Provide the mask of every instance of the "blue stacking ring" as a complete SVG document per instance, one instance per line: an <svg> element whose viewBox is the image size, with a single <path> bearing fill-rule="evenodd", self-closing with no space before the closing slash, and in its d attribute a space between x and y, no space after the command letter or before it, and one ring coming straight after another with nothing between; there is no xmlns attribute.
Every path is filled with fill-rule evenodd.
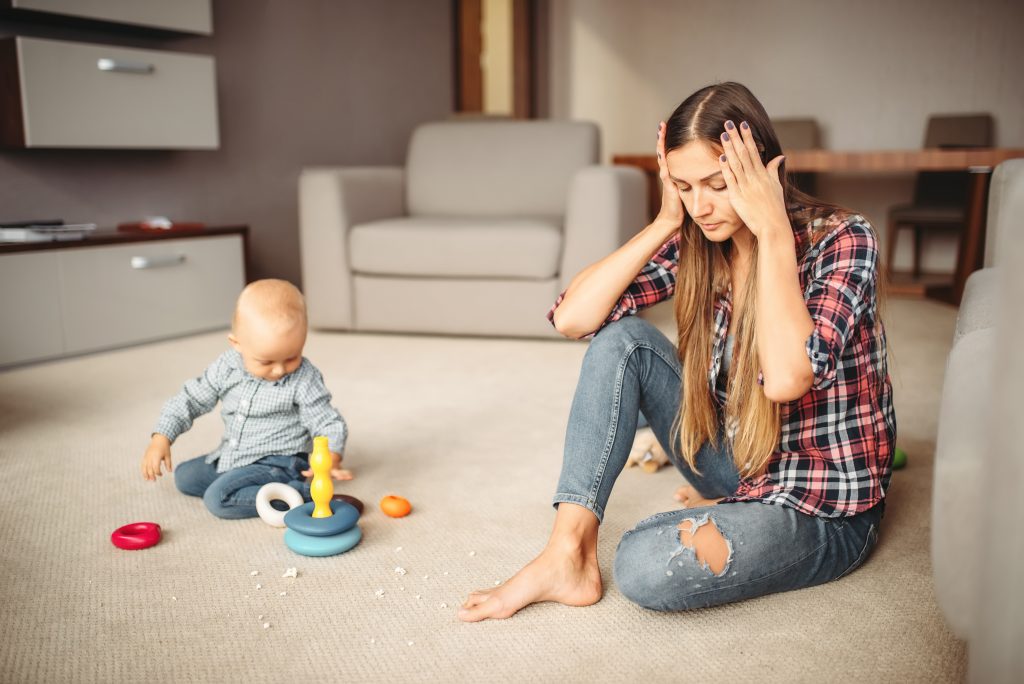
<svg viewBox="0 0 1024 684"><path fill-rule="evenodd" d="M352 528L356 523L359 517L358 510L352 505L340 500L331 500L330 505L333 515L325 518L316 518L310 517L315 507L315 502L309 502L290 510L284 517L284 523L288 528L304 535L316 537L328 537L338 535Z"/></svg>
<svg viewBox="0 0 1024 684"><path fill-rule="evenodd" d="M362 538L361 528L357 525L347 531L335 536L326 537L322 536L311 536L303 534L292 529L286 529L284 537L285 544L294 552L307 556L322 557L336 555L347 551L354 547Z"/></svg>

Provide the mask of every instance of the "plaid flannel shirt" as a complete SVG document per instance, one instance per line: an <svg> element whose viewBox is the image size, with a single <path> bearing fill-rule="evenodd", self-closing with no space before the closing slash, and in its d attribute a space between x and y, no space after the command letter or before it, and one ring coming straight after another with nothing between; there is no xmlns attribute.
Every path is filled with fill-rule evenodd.
<svg viewBox="0 0 1024 684"><path fill-rule="evenodd" d="M331 396L318 369L305 356L296 370L275 381L258 378L246 372L240 353L230 349L221 355L198 377L188 380L181 391L166 402L153 432L165 435L172 443L192 426L194 419L211 411L221 401L224 432L219 446L205 458L206 463L217 461L217 472L221 473L256 462L265 456L311 453L313 436L328 436L330 451L337 453L343 452L347 435L347 424L331 403Z"/></svg>
<svg viewBox="0 0 1024 684"><path fill-rule="evenodd" d="M762 476L742 479L736 492L725 501L758 501L789 506L804 513L825 517L850 516L868 509L883 499L891 477L891 458L897 436L883 325L877 313L877 243L869 222L861 215L836 215L795 228L800 283L815 329L804 344L815 376L811 390L797 400L781 404L781 439ZM675 235L650 259L615 305L602 326L673 296L678 265L679 238ZM708 372L708 388L719 407L725 406L725 384L718 382L732 310L731 289L716 300L712 362ZM812 246L810 235L824 223L827 235ZM562 292L548 314L549 321L564 297Z"/></svg>

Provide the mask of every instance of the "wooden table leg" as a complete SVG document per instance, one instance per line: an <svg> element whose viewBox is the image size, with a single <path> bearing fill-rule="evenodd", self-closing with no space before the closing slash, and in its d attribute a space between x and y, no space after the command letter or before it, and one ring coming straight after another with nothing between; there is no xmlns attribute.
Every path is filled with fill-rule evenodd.
<svg viewBox="0 0 1024 684"><path fill-rule="evenodd" d="M967 278L982 266L983 262L989 180L992 172L992 167L970 167L971 183L966 219L966 226L961 234L953 283L949 285L926 287L925 296L959 306Z"/></svg>

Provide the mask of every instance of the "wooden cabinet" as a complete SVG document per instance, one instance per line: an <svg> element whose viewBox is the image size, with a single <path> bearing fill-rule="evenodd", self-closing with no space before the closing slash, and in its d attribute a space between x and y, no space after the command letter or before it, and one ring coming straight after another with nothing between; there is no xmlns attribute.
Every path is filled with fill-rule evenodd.
<svg viewBox="0 0 1024 684"><path fill-rule="evenodd" d="M205 35L212 34L211 0L0 0L0 7L86 19Z"/></svg>
<svg viewBox="0 0 1024 684"><path fill-rule="evenodd" d="M0 286L5 294L0 300L0 366L108 348L228 327L235 301L245 282L245 228L211 230L194 236L166 239L115 237L71 243L48 243L34 248L28 245L0 245Z"/></svg>
<svg viewBox="0 0 1024 684"><path fill-rule="evenodd" d="M0 142L7 147L59 148L217 149L219 137L214 58L208 56L19 37L0 40Z"/></svg>

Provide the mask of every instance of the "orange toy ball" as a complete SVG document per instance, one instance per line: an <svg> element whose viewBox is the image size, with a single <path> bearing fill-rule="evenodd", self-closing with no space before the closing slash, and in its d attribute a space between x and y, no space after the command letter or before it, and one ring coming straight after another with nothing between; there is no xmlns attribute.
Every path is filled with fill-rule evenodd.
<svg viewBox="0 0 1024 684"><path fill-rule="evenodd" d="M394 495L387 495L380 500L380 509L387 515L394 518L404 517L410 513L412 508L410 502L406 499L402 497Z"/></svg>

